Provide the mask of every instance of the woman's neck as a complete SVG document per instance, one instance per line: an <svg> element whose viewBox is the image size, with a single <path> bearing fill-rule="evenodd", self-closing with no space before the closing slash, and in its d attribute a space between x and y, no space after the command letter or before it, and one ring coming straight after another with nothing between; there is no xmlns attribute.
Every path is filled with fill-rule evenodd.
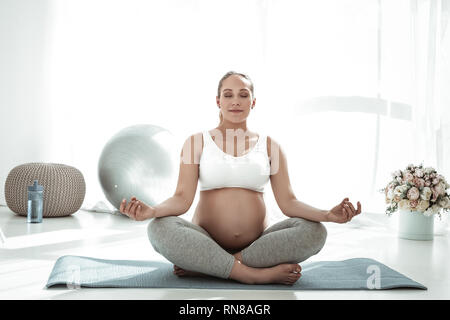
<svg viewBox="0 0 450 320"><path fill-rule="evenodd" d="M247 125L246 122L240 123L234 123L226 121L222 121L222 123L216 128L219 130L224 134L225 134L227 130L232 130L233 132L237 131L242 130L243 133L247 133L248 131Z"/></svg>

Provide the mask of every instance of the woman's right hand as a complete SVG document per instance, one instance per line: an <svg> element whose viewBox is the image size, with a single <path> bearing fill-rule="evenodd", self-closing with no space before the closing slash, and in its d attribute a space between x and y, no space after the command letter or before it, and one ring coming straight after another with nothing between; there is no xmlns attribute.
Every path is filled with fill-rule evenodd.
<svg viewBox="0 0 450 320"><path fill-rule="evenodd" d="M126 199L123 199L120 205L120 209L119 210L122 214L126 215L130 218L137 221L141 221L155 217L155 208L146 204L135 197L132 197L127 205Z"/></svg>

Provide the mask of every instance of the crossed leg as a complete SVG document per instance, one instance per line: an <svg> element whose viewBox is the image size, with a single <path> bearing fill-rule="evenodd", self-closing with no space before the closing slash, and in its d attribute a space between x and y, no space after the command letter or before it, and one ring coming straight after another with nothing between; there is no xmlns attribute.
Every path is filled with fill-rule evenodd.
<svg viewBox="0 0 450 320"><path fill-rule="evenodd" d="M289 218L273 225L264 231L261 236L246 248L239 252L233 253L228 252L215 242L204 229L179 217L170 216L161 218L156 218L149 224L148 233L150 241L155 250L174 264L174 273L179 276L213 276L232 279L245 283L278 283L293 284L300 276L301 268L298 263L319 252L325 243L326 235L326 228L320 223L314 222L299 218Z"/></svg>

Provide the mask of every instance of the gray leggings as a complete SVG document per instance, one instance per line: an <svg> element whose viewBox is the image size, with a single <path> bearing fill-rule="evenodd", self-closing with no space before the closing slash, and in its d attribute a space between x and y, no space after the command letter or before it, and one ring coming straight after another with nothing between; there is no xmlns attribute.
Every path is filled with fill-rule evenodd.
<svg viewBox="0 0 450 320"><path fill-rule="evenodd" d="M153 219L148 226L148 237L154 249L168 260L183 269L197 272L221 278L228 279L230 275L235 259L232 254L224 249L212 239L205 229L177 216L168 216ZM300 218L288 218L271 226L264 231L261 236L247 247L241 251L242 263L250 267L269 267L284 263L299 263L318 253L324 246L327 234L326 229L322 223L314 222Z"/></svg>

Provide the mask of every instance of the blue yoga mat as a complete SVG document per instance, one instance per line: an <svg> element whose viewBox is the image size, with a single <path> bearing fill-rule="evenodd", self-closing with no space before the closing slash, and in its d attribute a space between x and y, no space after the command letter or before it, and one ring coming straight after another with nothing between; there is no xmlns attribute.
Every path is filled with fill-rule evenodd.
<svg viewBox="0 0 450 320"><path fill-rule="evenodd" d="M223 279L212 277L179 277L173 274L173 265L167 262L151 261L117 260L107 260L88 257L67 255L61 257L56 261L46 284L47 288L63 285L69 288L80 287L101 288L181 288L214 289L281 290L360 290L406 288L428 289L425 286L411 279L375 260L366 258L357 258L340 261L323 261L306 263L302 264L302 277L292 286L277 284L263 284L253 285L245 284L229 279Z"/></svg>

